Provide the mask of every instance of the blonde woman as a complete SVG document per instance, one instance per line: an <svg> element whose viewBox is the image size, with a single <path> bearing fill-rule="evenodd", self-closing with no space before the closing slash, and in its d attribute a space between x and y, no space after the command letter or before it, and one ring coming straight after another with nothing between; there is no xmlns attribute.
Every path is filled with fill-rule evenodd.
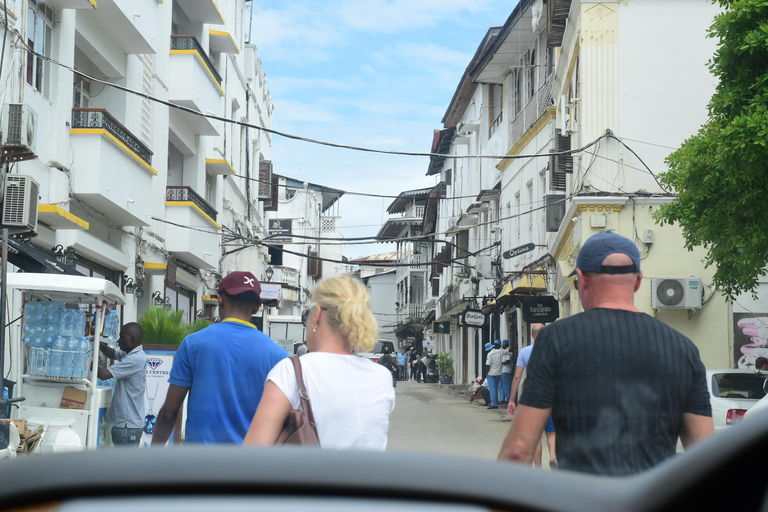
<svg viewBox="0 0 768 512"><path fill-rule="evenodd" d="M395 406L395 396L390 371L364 357L357 356L355 352L372 350L378 335L377 323L372 314L368 294L361 282L345 276L322 281L313 291L312 301L305 321L308 353L300 358L304 382L311 401L321 448L386 450L389 415ZM277 364L268 375L262 398L244 441L244 445L269 445L274 444L290 411L301 407L295 372L290 360L286 359Z"/></svg>

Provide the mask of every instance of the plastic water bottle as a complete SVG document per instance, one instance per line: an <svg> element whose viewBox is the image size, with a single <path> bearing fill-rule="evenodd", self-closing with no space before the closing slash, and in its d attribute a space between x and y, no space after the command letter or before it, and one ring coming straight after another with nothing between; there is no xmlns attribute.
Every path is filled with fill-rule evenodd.
<svg viewBox="0 0 768 512"><path fill-rule="evenodd" d="M63 376L64 362L64 356L68 339L63 336L59 336L56 340L52 348L49 366L49 375L56 376Z"/></svg>
<svg viewBox="0 0 768 512"><path fill-rule="evenodd" d="M85 311L79 309L75 311L75 333L72 335L79 338L86 334L85 331L86 324L86 320Z"/></svg>
<svg viewBox="0 0 768 512"><path fill-rule="evenodd" d="M79 378L77 370L78 355L80 343L80 338L73 336L67 339L66 349L64 360L63 377L74 377Z"/></svg>
<svg viewBox="0 0 768 512"><path fill-rule="evenodd" d="M88 378L90 373L89 358L91 354L91 349L92 345L89 337L83 337L81 341L79 350L82 358L81 365L80 378Z"/></svg>

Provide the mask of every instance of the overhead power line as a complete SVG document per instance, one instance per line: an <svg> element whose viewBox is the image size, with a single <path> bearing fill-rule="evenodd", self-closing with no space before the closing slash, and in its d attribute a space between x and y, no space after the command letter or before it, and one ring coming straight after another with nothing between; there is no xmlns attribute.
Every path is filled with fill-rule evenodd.
<svg viewBox="0 0 768 512"><path fill-rule="evenodd" d="M90 81L102 84L190 114L212 120L258 130L262 130L271 134L305 142L325 146L364 152L402 156L450 158L459 159L481 159L510 160L526 158L538 158L578 153L587 149L593 145L605 135L579 148L560 152L522 155L450 155L439 153L386 150L331 142L288 133L258 125L228 118L213 114L203 113L190 108L170 102L142 92L89 75L37 52L25 43L19 33L15 30L16 40L32 55L69 71Z"/></svg>

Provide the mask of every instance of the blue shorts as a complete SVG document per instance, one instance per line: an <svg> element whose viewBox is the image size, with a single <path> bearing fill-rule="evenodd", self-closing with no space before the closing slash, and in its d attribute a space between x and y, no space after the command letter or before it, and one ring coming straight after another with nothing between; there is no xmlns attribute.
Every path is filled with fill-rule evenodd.
<svg viewBox="0 0 768 512"><path fill-rule="evenodd" d="M555 432L555 429L553 421L552 416L550 415L544 428L545 432Z"/></svg>

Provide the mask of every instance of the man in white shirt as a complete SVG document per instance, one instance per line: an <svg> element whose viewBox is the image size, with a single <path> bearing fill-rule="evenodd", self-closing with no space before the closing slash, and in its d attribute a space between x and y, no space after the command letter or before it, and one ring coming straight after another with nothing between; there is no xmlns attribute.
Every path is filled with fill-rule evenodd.
<svg viewBox="0 0 768 512"><path fill-rule="evenodd" d="M500 340L494 340L494 347L488 354L486 360L486 365L488 368L487 378L491 396L491 404L486 408L491 409L498 409L499 399L499 393L501 385L502 365L502 353Z"/></svg>

